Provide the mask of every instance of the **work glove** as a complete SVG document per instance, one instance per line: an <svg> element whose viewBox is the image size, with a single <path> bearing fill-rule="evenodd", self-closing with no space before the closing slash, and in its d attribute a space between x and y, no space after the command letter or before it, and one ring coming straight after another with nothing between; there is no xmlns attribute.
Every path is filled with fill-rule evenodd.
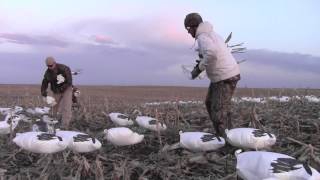
<svg viewBox="0 0 320 180"><path fill-rule="evenodd" d="M191 72L191 79L193 80L198 77L201 72L202 72L199 68L199 66L200 60L196 60L197 64L196 65Z"/></svg>
<svg viewBox="0 0 320 180"><path fill-rule="evenodd" d="M57 104L55 98L51 97L52 96L47 96L46 98L46 102L50 107L51 105L51 107L56 105Z"/></svg>

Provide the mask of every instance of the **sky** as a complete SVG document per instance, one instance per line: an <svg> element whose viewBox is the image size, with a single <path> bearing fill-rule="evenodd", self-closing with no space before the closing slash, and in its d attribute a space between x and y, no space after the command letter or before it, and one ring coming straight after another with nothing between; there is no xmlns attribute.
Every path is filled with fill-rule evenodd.
<svg viewBox="0 0 320 180"><path fill-rule="evenodd" d="M212 23L215 31L226 38L232 31L233 35L230 44L234 44L244 42L247 52L234 55L238 61L245 59L246 61L240 64L241 76L239 87L300 88L320 88L320 36L318 32L320 28L320 10L320 1L314 0L271 0L267 1L249 0L238 1L234 0L204 0L200 1L192 0L156 0L152 1L140 0L131 1L127 0L71 0L67 1L33 0L24 1L14 0L0 0L0 84L40 84L46 67L44 61L47 56L53 56L60 63L66 64L72 69L82 69L82 74L74 77L74 84L93 85L157 85L180 86L206 86L210 83L208 79L189 80L182 70L182 65L189 67L193 66L197 56L194 50L195 41L186 31L183 24L184 19L187 14L193 12L198 12L204 20Z"/></svg>

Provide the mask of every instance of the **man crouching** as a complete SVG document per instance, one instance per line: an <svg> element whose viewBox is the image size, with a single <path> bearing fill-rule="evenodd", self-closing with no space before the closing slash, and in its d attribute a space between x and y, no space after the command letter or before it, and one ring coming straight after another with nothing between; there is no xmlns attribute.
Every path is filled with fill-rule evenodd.
<svg viewBox="0 0 320 180"><path fill-rule="evenodd" d="M56 118L57 114L57 113L61 113L62 117L62 128L68 130L72 115L72 76L71 71L69 67L65 65L56 63L55 59L52 57L47 57L45 61L47 66L47 69L44 75L44 76L41 87L41 93L44 98L48 97L47 96L47 91L48 85L50 82L50 87L53 93L53 95L57 103L53 108L53 114Z"/></svg>

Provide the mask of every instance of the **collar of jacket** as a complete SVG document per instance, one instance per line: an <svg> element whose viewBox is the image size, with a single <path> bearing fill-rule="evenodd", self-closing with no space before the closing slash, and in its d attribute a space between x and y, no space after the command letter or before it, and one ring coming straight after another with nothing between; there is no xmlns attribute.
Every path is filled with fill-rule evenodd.
<svg viewBox="0 0 320 180"><path fill-rule="evenodd" d="M213 32L213 27L210 23L205 21L205 22L200 23L197 29L195 37L197 38L195 39L197 39L199 35L205 33L209 33Z"/></svg>

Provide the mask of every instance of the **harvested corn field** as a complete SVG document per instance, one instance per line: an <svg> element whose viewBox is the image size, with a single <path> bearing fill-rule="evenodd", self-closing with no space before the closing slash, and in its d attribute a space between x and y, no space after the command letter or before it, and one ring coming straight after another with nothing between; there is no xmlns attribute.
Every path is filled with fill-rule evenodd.
<svg viewBox="0 0 320 180"><path fill-rule="evenodd" d="M207 114L203 100L206 94L206 88L177 87L117 87L113 86L97 87L82 86L81 90L80 105L75 107L73 113L72 130L84 132L96 138L103 144L99 150L89 153L78 153L68 150L52 154L36 154L21 149L11 141L17 133L31 131L31 124L26 122L20 122L15 130L8 135L0 135L0 177L11 179L144 179L156 180L161 179L236 179L236 159L234 155L235 148L228 149L223 148L216 151L203 153L195 153L179 147L179 131L194 131L213 132L212 124ZM253 89L245 88L237 90L233 104L232 120L235 127L254 127L261 128L276 135L277 142L269 151L286 154L296 158L300 161L306 162L315 169L320 170L320 102L310 101L307 97L319 98L320 90L265 89ZM146 130L134 124L131 129L145 136L141 143L130 146L117 147L104 139L103 130L117 126L105 115L114 112L120 112L134 117L134 110L139 110L143 115L152 116L168 126L166 130L157 132ZM17 105L26 108L44 106L40 96L38 86L8 85L1 85L0 90L0 107L13 107ZM254 97L264 98L264 102L248 101L242 97ZM289 100L281 101L271 97L282 97L287 95Z"/></svg>

